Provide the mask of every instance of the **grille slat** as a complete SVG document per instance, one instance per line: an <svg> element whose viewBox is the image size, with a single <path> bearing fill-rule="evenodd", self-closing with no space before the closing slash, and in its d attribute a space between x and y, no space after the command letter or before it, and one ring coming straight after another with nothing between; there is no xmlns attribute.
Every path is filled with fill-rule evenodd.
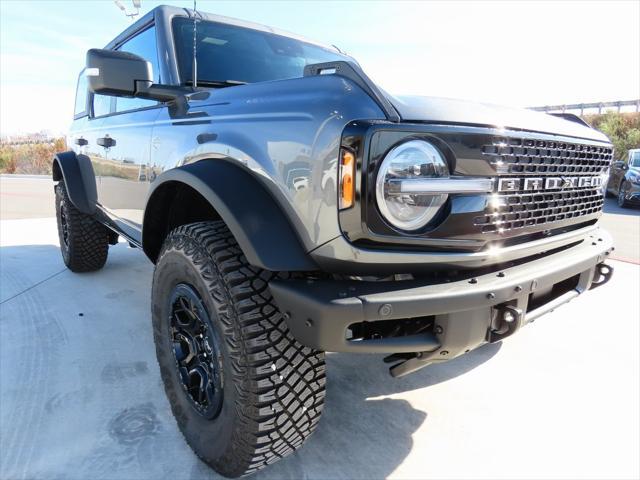
<svg viewBox="0 0 640 480"><path fill-rule="evenodd" d="M613 149L609 147L555 141L512 138L495 138L491 144L482 145L482 153L490 157L490 161L494 166L498 174L511 174L526 175L549 174L596 175L604 172L610 165L613 154Z"/></svg>
<svg viewBox="0 0 640 480"><path fill-rule="evenodd" d="M605 173L610 166L614 150L610 147L551 140L539 140L527 138L513 138L495 137L490 144L482 145L482 154L488 156L499 178L514 176L520 178L534 175L543 178L548 177L597 176ZM542 229L548 229L551 224L600 213L603 207L604 199L600 188L588 186L578 188L530 191L526 190L495 193L482 215L475 218L474 223L485 233L504 233L528 227L538 226Z"/></svg>
<svg viewBox="0 0 640 480"><path fill-rule="evenodd" d="M501 232L537 225L542 225L598 213L602 210L603 198L601 190L597 188L587 188L560 192L544 193L517 192L498 196L497 200L493 205L486 209L484 215L476 217L474 223L481 228L483 233L492 232Z"/></svg>

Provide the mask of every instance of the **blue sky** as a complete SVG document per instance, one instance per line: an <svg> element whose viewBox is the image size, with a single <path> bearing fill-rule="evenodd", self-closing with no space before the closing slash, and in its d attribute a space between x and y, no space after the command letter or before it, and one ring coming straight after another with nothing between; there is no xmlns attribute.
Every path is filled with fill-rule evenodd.
<svg viewBox="0 0 640 480"><path fill-rule="evenodd" d="M640 98L640 1L535 2L337 1L214 1L198 0L198 9L270 25L338 46L358 59L370 76L389 92L453 97L518 106L630 99ZM130 22L111 0L55 1L0 0L0 132L4 134L45 129L63 133L70 123L76 76L83 66L85 50L103 46ZM159 2L142 0L142 14L161 3L192 7L192 1L173 1ZM130 7L130 0L121 1Z"/></svg>

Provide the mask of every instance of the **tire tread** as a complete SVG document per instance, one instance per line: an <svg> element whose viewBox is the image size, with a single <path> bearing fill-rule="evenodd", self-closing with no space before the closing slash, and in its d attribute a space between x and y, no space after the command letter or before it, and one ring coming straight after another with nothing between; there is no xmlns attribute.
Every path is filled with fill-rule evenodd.
<svg viewBox="0 0 640 480"><path fill-rule="evenodd" d="M65 184L61 181L56 186L56 212L58 220L58 228L61 229L60 222L60 209L65 207L69 234L69 249L67 257L63 256L66 265L72 272L87 272L99 270L105 265L108 256L109 234L108 229L88 215L78 210L69 199ZM64 248L61 231L60 233L61 248Z"/></svg>

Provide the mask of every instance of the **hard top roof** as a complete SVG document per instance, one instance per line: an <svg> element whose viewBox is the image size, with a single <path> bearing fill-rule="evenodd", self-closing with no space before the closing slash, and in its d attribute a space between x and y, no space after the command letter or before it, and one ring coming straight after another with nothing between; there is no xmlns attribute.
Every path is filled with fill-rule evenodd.
<svg viewBox="0 0 640 480"><path fill-rule="evenodd" d="M146 25L150 23L158 16L162 16L168 19L175 17L194 18L194 11L190 9L165 5L161 5L153 9L133 23L110 42L105 48L113 48L122 43ZM233 18L209 13L198 10L195 14L198 19L232 25L275 34L287 37L311 44L316 45L340 54L345 54L336 47L324 44L303 37L299 35L264 25L256 23Z"/></svg>

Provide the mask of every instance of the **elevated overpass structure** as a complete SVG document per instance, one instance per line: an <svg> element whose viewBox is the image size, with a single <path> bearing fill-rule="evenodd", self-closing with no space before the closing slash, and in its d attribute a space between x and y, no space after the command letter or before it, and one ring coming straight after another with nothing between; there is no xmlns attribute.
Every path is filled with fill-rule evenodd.
<svg viewBox="0 0 640 480"><path fill-rule="evenodd" d="M531 110L540 111L549 113L553 112L572 113L579 113L580 117L590 110L597 110L598 115L610 109L615 109L619 112L626 111L631 111L640 112L640 99L636 99L634 100L624 100L604 102L581 103L577 104L552 105L544 106L530 107Z"/></svg>

